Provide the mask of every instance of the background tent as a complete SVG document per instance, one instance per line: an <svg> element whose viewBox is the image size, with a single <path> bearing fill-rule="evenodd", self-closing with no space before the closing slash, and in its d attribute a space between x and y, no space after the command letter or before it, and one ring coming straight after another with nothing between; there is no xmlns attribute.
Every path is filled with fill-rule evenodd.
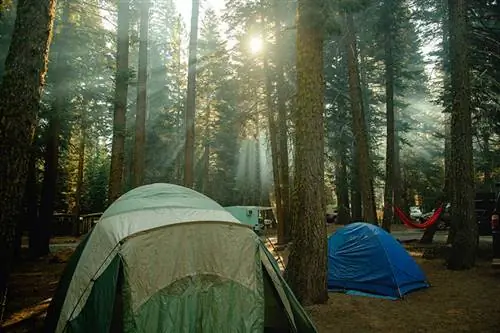
<svg viewBox="0 0 500 333"><path fill-rule="evenodd" d="M418 265L397 240L380 227L366 223L352 223L336 231L328 240L328 288L332 291L351 291L395 298L400 298L414 290L429 287L425 275Z"/></svg>
<svg viewBox="0 0 500 333"><path fill-rule="evenodd" d="M281 276L273 257L250 228L240 223L217 203L202 194L180 186L165 184L154 184L137 188L123 195L107 209L92 231L78 247L62 277L46 318L45 332L260 332L315 332L315 328Z"/></svg>

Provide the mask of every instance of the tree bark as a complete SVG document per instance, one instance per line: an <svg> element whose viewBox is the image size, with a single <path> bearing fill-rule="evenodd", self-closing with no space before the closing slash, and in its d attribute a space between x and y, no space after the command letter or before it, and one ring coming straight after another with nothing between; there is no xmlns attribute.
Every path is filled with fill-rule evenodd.
<svg viewBox="0 0 500 333"><path fill-rule="evenodd" d="M25 225L27 226L29 235L29 243L30 257L36 257L36 251L39 245L36 243L39 239L36 234L37 233L38 219L38 193L37 170L36 164L37 160L36 148L33 144L29 165L28 176L24 195L26 208L25 215Z"/></svg>
<svg viewBox="0 0 500 333"><path fill-rule="evenodd" d="M402 209L408 209L408 202L405 197L404 182L402 176L401 170L400 153L401 149L399 131L398 125L399 121L398 113L395 113L394 118L395 123L394 130L394 164L393 168L394 172L393 200L393 204L398 207ZM393 222L395 222L399 219L395 216L393 216Z"/></svg>
<svg viewBox="0 0 500 333"><path fill-rule="evenodd" d="M5 63L5 72L0 88L0 202L2 206L0 210L0 300L3 300L9 274L11 268L16 228L22 210L23 198L23 192L26 184L33 136L37 122L37 116L47 65L47 59L50 42L55 11L56 0L39 0L35 1L19 0L17 7L17 16L9 50Z"/></svg>
<svg viewBox="0 0 500 333"><path fill-rule="evenodd" d="M52 223L54 211L54 207L57 189L57 182L59 158L59 148L60 142L59 138L61 130L61 121L58 119L53 119L49 121L46 135L45 156L45 164L43 176L40 205L39 220L37 224L37 236L39 240L37 243L38 247L36 252L39 257L49 254L49 245L52 229ZM56 112L60 112L61 107L56 107ZM54 118L58 118L58 115L53 115Z"/></svg>
<svg viewBox="0 0 500 333"><path fill-rule="evenodd" d="M481 134L482 148L482 152L484 161L482 168L484 178L483 181L484 187L490 191L494 191L493 181L492 176L493 163L492 162L492 153L490 145L490 141L491 133L487 130L483 130Z"/></svg>
<svg viewBox="0 0 500 333"><path fill-rule="evenodd" d="M354 30L354 23L352 14L346 14L346 36L348 64L349 90L353 119L353 132L355 137L356 157L356 167L358 171L359 181L359 187L361 194L363 214L364 221L377 224L377 219L373 189L372 184L372 175L367 132L364 112L363 107L362 96L358 66L358 56L356 38Z"/></svg>
<svg viewBox="0 0 500 333"><path fill-rule="evenodd" d="M113 131L110 173L108 196L108 204L113 203L122 193L122 187L124 163L124 156L126 129L127 96L128 92L129 68L129 25L130 17L129 0L118 0L118 7L117 47L116 60L115 88L114 105Z"/></svg>
<svg viewBox="0 0 500 333"><path fill-rule="evenodd" d="M188 74L187 93L185 117L185 130L186 128L184 167L184 187L193 188L194 182L194 163L195 141L196 86L197 60L197 50L199 11L199 0L192 0L191 27L189 45Z"/></svg>
<svg viewBox="0 0 500 333"><path fill-rule="evenodd" d="M320 9L317 4L306 0L299 0L297 12L297 107L294 112L295 137L294 194L296 201L292 234L293 242L285 274L289 284L300 302L305 305L324 303L328 299L326 275L327 269L327 240L325 220L324 159L324 99L323 56L324 29L323 22L318 22L318 13Z"/></svg>
<svg viewBox="0 0 500 333"><path fill-rule="evenodd" d="M138 76L137 99L136 108L135 131L135 141L133 159L133 187L137 187L144 184L145 163L146 118L147 106L147 92L148 70L148 41L149 19L149 12L150 0L142 0L140 11L141 15L140 22L140 34L139 53Z"/></svg>
<svg viewBox="0 0 500 333"><path fill-rule="evenodd" d="M82 119L80 127L80 139L78 153L77 183L76 185L75 200L75 204L73 213L74 223L75 228L74 232L76 236L80 236L80 224L81 204L81 200L83 189L83 182L85 162L85 150L86 136L84 124L85 124L84 120Z"/></svg>
<svg viewBox="0 0 500 333"><path fill-rule="evenodd" d="M290 186L288 142L288 137L287 128L288 118L287 109L285 104L286 100L284 72L282 57L279 52L282 48L282 41L281 24L278 6L278 1L275 1L275 11L276 9L275 22L276 51L275 60L276 65L277 105L278 110L277 125L278 123L277 133L279 145L279 179L281 206L283 211L283 215L281 221L283 229L283 243L287 243L290 239L290 228L289 228L291 217Z"/></svg>
<svg viewBox="0 0 500 333"><path fill-rule="evenodd" d="M393 214L394 204L394 188L396 184L394 180L395 152L395 127L394 104L394 67L393 46L394 22L392 0L384 0L384 13L383 17L386 28L384 50L385 48L385 55L384 59L385 69L386 124L386 168L384 196L384 212L382 226L386 231L390 232L391 226L394 218Z"/></svg>
<svg viewBox="0 0 500 333"><path fill-rule="evenodd" d="M357 148L354 142L351 151L351 156L352 160L350 170L350 185L351 207L351 217L352 221L363 221L362 207L362 203L359 180L359 170L357 156Z"/></svg>
<svg viewBox="0 0 500 333"><path fill-rule="evenodd" d="M209 192L210 180L210 158L211 136L211 123L210 125L211 117L211 107L209 101L207 101L206 106L206 119L205 124L204 147L203 162L202 185L202 193L206 194L206 195L210 196Z"/></svg>
<svg viewBox="0 0 500 333"><path fill-rule="evenodd" d="M274 183L274 193L276 205L277 219L277 243L281 245L285 244L285 217L283 204L282 191L280 172L280 152L278 150L278 139L275 112L275 107L272 96L273 89L272 86L272 82L269 70L267 55L266 53L263 63L263 74L265 75L266 91L266 95L267 115L269 131L269 137L271 152L272 171Z"/></svg>
<svg viewBox="0 0 500 333"><path fill-rule="evenodd" d="M349 195L349 189L347 177L347 167L345 143L340 139L341 143L339 145L337 152L337 164L335 168L336 172L336 193L338 204L338 214L336 223L343 225L348 224L351 218L350 214Z"/></svg>
<svg viewBox="0 0 500 333"><path fill-rule="evenodd" d="M452 220L456 227L456 233L453 240L451 252L447 263L450 270L470 269L475 263L478 234L474 211L474 189L472 143L472 121L470 105L470 86L467 35L468 28L467 11L467 5L465 0L448 0L450 36L450 63L453 100L451 118L451 171L453 187L451 210Z"/></svg>
<svg viewBox="0 0 500 333"><path fill-rule="evenodd" d="M262 198L262 184L261 179L260 152L260 113L258 113L255 126L256 126L255 149L255 157L254 166L256 171L255 174L255 179L251 180L255 183L254 201L256 205L261 206Z"/></svg>

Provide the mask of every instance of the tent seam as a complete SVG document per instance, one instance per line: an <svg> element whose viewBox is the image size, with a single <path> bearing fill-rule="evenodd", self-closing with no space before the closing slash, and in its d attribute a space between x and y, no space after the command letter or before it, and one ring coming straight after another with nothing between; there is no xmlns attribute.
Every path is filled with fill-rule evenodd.
<svg viewBox="0 0 500 333"><path fill-rule="evenodd" d="M373 234L372 235L377 241L384 251L385 257L386 260L389 265L391 272L391 278L392 278L395 285L396 285L399 296L399 298L403 298L399 285L395 277L395 273L391 261L389 260L389 256L387 251L384 245L376 235L374 231L372 230L369 231ZM380 228L378 225L377 228ZM393 237L392 235L389 236Z"/></svg>
<svg viewBox="0 0 500 333"><path fill-rule="evenodd" d="M63 332L66 331L67 327L69 323L72 319L71 318L73 315L77 307L81 301L84 295L91 285L93 285L96 280L96 276L97 274L104 265L104 264L107 260L115 251L117 247L121 245L121 242L118 242L115 246L106 257L101 264L98 269L93 275L90 279L89 283L85 286L85 288L81 294L80 295L77 302L74 304L66 322L63 329ZM119 255L119 252L115 254Z"/></svg>

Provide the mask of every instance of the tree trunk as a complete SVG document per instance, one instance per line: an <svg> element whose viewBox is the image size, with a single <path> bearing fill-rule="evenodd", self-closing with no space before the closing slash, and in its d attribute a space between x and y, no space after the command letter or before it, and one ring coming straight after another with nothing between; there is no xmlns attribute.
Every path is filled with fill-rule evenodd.
<svg viewBox="0 0 500 333"><path fill-rule="evenodd" d="M30 257L36 257L36 250L39 246L35 243L39 240L36 235L37 231L36 229L38 225L38 193L37 170L36 164L37 160L37 156L35 152L35 147L33 147L30 159L26 186L24 196L26 208L25 215L25 226L27 227L29 235L29 243Z"/></svg>
<svg viewBox="0 0 500 333"><path fill-rule="evenodd" d="M324 28L315 16L318 9L315 3L305 0L299 0L297 12L297 107L294 112L295 137L294 192L296 213L294 217L293 228L293 242L286 271L286 279L300 302L304 305L323 303L328 299L326 275L327 269L327 240L325 220L324 157L324 100L323 59Z"/></svg>
<svg viewBox="0 0 500 333"><path fill-rule="evenodd" d="M254 195L255 195L254 199L255 205L261 206L262 192L261 172L260 159L260 113L258 113L256 121L256 130L255 153L255 157L254 166L256 171L255 174L255 179L253 180L255 183L255 191Z"/></svg>
<svg viewBox="0 0 500 333"><path fill-rule="evenodd" d="M57 181L59 158L59 137L61 129L61 123L57 115L53 115L55 119L50 120L46 135L45 158L45 165L41 192L40 213L39 220L37 224L37 237L40 239L37 241L38 247L36 251L37 256L43 256L49 254L49 244L52 230L52 224L57 187ZM61 107L56 107L56 112L60 111Z"/></svg>
<svg viewBox="0 0 500 333"><path fill-rule="evenodd" d="M278 53L282 48L282 43L281 24L278 6L278 1L275 1L275 8L276 12L275 23L275 35L277 39L276 44L276 54L275 58L277 78L276 79L278 116L277 123L278 124L277 133L279 144L279 161L278 165L279 169L279 176L280 196L283 215L280 221L283 225L283 236L282 241L287 244L290 239L290 228L289 228L291 217L290 187L289 164L287 122L288 124L288 117L286 105L284 70L282 58Z"/></svg>
<svg viewBox="0 0 500 333"><path fill-rule="evenodd" d="M16 254L16 258L20 252L22 244L22 233L28 229L30 244L32 239L37 239L33 236L32 229L37 225L38 219L38 196L37 171L36 167L37 157L35 144L33 145L30 156L28 168L28 174L23 198L24 208L22 222L18 226L18 231L21 233L17 235ZM30 246L32 250L36 245Z"/></svg>
<svg viewBox="0 0 500 333"><path fill-rule="evenodd" d="M400 153L400 139L398 125L398 113L395 113L394 122L395 120L394 135L394 163L393 170L394 174L393 199L393 204L398 207L402 209L408 209L408 204L404 194L405 192L404 188L404 184L401 172ZM393 222L396 222L398 220L396 216L393 216Z"/></svg>
<svg viewBox="0 0 500 333"><path fill-rule="evenodd" d="M452 220L456 227L456 233L453 240L451 252L447 263L449 268L454 270L467 269L473 267L475 263L478 234L474 211L474 184L473 171L471 114L470 103L470 87L468 53L469 46L467 42L468 27L467 16L467 6L465 0L448 0L449 14L450 40L450 63L453 100L451 118L451 171L453 187L451 210Z"/></svg>
<svg viewBox="0 0 500 333"><path fill-rule="evenodd" d="M385 35L385 55L384 59L385 69L386 124L386 168L384 196L384 212L382 226L386 231L390 232L392 222L393 224L394 194L395 180L394 182L395 130L394 101L394 68L393 45L394 24L392 0L384 0L384 23L387 29Z"/></svg>
<svg viewBox="0 0 500 333"><path fill-rule="evenodd" d="M204 146L203 162L202 191L205 195L210 196L209 190L210 182L210 142L206 142Z"/></svg>
<svg viewBox="0 0 500 333"><path fill-rule="evenodd" d="M354 142L351 151L352 158L352 162L350 170L350 179L351 213L351 217L352 221L363 221L362 207L362 203L359 180L359 169L357 159L357 148Z"/></svg>
<svg viewBox="0 0 500 333"><path fill-rule="evenodd" d="M73 213L74 223L75 228L74 232L76 236L80 236L80 224L81 204L81 200L83 189L83 180L85 163L85 146L86 136L85 132L84 121L82 120L80 131L80 139L78 153L78 159L77 180L75 196L75 204Z"/></svg>
<svg viewBox="0 0 500 333"><path fill-rule="evenodd" d="M117 45L116 63L114 109L112 146L110 172L108 199L108 204L113 203L121 195L122 189L124 162L124 156L126 129L127 96L128 92L129 69L128 65L129 59L129 23L130 17L129 0L118 0L118 7Z"/></svg>
<svg viewBox="0 0 500 333"><path fill-rule="evenodd" d="M135 141L133 159L133 188L138 187L144 184L145 162L146 117L147 103L148 60L148 40L149 18L149 10L150 0L142 0L141 8L140 29L139 57L138 72L137 102L136 107L135 132Z"/></svg>
<svg viewBox="0 0 500 333"><path fill-rule="evenodd" d="M266 90L266 97L267 113L269 132L269 137L271 152L271 157L274 186L273 185L276 205L277 219L277 242L279 246L285 244L285 214L283 204L281 179L280 174L281 171L280 166L280 156L281 151L278 151L278 145L277 130L275 112L275 106L273 102L272 95L273 89L268 64L267 53L263 62L263 71L265 76Z"/></svg>
<svg viewBox="0 0 500 333"><path fill-rule="evenodd" d="M9 51L5 63L5 72L0 88L0 202L2 206L0 210L0 300L3 300L9 274L11 268L16 228L22 210L23 196L28 174L29 162L34 132L37 124L37 116L47 64L47 58L55 12L55 0L39 0L35 1L19 0L17 7L17 15Z"/></svg>
<svg viewBox="0 0 500 333"><path fill-rule="evenodd" d="M484 160L482 169L484 177L483 182L484 186L490 191L494 191L493 181L492 177L492 173L493 165L491 156L490 139L491 134L488 130L484 130L481 134L482 148L483 146L482 152Z"/></svg>
<svg viewBox="0 0 500 333"><path fill-rule="evenodd" d="M351 220L351 216L349 194L349 185L347 167L348 160L347 155L349 154L348 143L345 137L345 128L341 127L336 139L336 165L335 169L336 175L336 193L338 205L338 214L335 222L342 225L348 224ZM337 100L337 107L340 115L347 116L349 111L346 105L344 97Z"/></svg>
<svg viewBox="0 0 500 333"><path fill-rule="evenodd" d="M209 196L210 176L210 157L211 135L211 128L210 124L211 114L211 107L209 101L207 101L206 106L206 114L205 129L204 142L205 140L204 147L203 162L202 185L202 193Z"/></svg>
<svg viewBox="0 0 500 333"><path fill-rule="evenodd" d="M340 139L341 143L339 145L337 152L337 164L335 169L336 173L336 193L338 204L338 210L337 223L344 225L349 223L351 216L350 217L349 200L349 189L347 177L347 171L346 150L345 143Z"/></svg>
<svg viewBox="0 0 500 333"><path fill-rule="evenodd" d="M438 222L436 223L435 223L425 230L419 242L419 243L424 244L432 244L435 234L438 229L438 224L440 222Z"/></svg>
<svg viewBox="0 0 500 333"><path fill-rule="evenodd" d="M452 105L450 68L450 56L443 56L442 62L443 78L443 84L444 94L443 98L444 106L444 115L445 119L444 124L445 133L444 152L444 168L445 170L443 194L446 200L444 203L452 201L453 189L451 161L451 113ZM443 38L442 43L445 54L450 52L450 21L443 17L442 22ZM453 243L453 240L456 233L456 227L453 219L451 219L448 233L447 242L449 244ZM442 10L443 14L448 12L448 0L443 0L438 3L443 6Z"/></svg>
<svg viewBox="0 0 500 333"><path fill-rule="evenodd" d="M185 117L185 122L186 136L185 140L184 175L184 186L186 187L193 188L194 182L194 163L195 141L195 125L196 93L197 53L198 28L199 14L199 0L192 0L191 27L189 45L188 74L187 93Z"/></svg>
<svg viewBox="0 0 500 333"><path fill-rule="evenodd" d="M377 219L373 189L370 162L368 139L362 100L362 96L358 66L358 60L356 38L354 31L354 23L352 14L347 14L346 36L349 80L349 89L353 119L353 131L355 138L356 146L357 165L359 180L359 188L361 193L363 214L364 221L377 224Z"/></svg>

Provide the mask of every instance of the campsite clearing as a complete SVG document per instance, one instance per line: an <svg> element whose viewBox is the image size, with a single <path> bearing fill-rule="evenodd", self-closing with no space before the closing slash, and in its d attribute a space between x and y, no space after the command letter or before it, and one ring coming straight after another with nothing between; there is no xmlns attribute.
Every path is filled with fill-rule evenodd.
<svg viewBox="0 0 500 333"><path fill-rule="evenodd" d="M452 272L444 268L438 245L428 248L425 252L436 254L437 258L423 259L421 249L410 249L410 253L416 258L432 284L431 288L409 294L404 301L395 301L334 293L330 293L328 304L314 306L307 309L310 313L320 333L345 332L496 332L499 324L500 312L497 299L492 295L500 295L500 271L491 270L489 261L479 261L477 267L469 271ZM47 305L42 303L53 294L56 284L71 250L65 249L50 257L34 262L24 262L15 268L8 305L5 316L5 333L24 332L41 332L41 318Z"/></svg>

